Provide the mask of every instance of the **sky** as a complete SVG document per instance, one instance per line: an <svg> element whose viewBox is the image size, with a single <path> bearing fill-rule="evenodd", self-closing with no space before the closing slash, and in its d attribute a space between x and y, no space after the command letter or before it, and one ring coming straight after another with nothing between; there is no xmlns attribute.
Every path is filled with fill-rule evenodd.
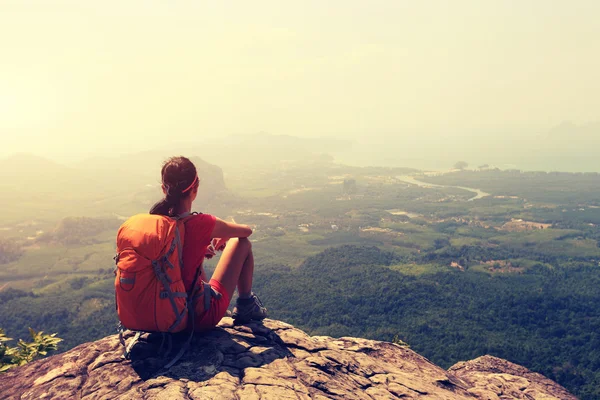
<svg viewBox="0 0 600 400"><path fill-rule="evenodd" d="M433 145L442 148L448 143L477 152L477 146L488 146L545 131L568 120L580 125L600 121L600 2L596 0L460 0L434 1L372 0L234 1L134 0L120 1L0 0L0 156L27 151L63 161L97 155L151 149L176 141L185 142L261 132L309 137L343 138L393 149L423 151Z"/></svg>

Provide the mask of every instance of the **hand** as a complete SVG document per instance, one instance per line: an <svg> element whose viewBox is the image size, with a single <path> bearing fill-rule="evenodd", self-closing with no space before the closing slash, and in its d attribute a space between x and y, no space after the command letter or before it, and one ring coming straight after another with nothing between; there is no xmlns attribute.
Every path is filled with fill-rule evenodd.
<svg viewBox="0 0 600 400"><path fill-rule="evenodd" d="M206 259L210 259L216 255L216 252L212 244L211 243L208 247L207 245L205 256Z"/></svg>
<svg viewBox="0 0 600 400"><path fill-rule="evenodd" d="M212 243L212 247L217 251L222 251L225 249L228 239L226 238L213 238Z"/></svg>

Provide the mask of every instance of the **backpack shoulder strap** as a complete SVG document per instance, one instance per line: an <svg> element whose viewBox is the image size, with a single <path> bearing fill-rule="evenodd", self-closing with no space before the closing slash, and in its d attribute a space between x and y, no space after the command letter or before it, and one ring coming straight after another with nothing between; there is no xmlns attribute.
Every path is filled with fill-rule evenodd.
<svg viewBox="0 0 600 400"><path fill-rule="evenodd" d="M170 217L176 220L186 220L195 215L200 215L203 213L197 212L187 212L183 213L173 217Z"/></svg>
<svg viewBox="0 0 600 400"><path fill-rule="evenodd" d="M179 258L179 264L181 269L184 270L183 255L183 239L180 232L179 225L180 223L184 225L193 217L197 215L203 215L199 212L186 212L170 218L174 219L177 223L175 230L175 236L174 240L173 245L177 247Z"/></svg>
<svg viewBox="0 0 600 400"><path fill-rule="evenodd" d="M175 231L174 242L177 249L178 255L179 266L182 271L184 267L183 260L183 245L178 222L175 227Z"/></svg>

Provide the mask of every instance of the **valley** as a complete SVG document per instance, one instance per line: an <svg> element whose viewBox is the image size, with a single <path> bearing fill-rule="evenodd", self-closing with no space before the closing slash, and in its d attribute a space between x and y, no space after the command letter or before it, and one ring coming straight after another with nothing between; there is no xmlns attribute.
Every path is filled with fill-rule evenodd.
<svg viewBox="0 0 600 400"><path fill-rule="evenodd" d="M194 209L251 225L256 267L256 289L275 318L288 321L315 335L358 336L390 341L397 336L442 366L488 353L509 359L541 372L584 398L594 398L600 377L600 313L596 305L600 298L600 228L600 177L588 174L548 174L507 171L458 171L435 176L408 168L350 167L323 160L281 162L275 165L222 171L214 165L201 164L201 195ZM46 185L45 212L37 213L37 203L20 198L5 198L0 233L0 325L13 337L26 337L28 327L58 333L64 340L61 351L114 332L113 252L116 231L126 216L145 211L161 196L155 181L156 157L121 168L122 184L81 186L75 197ZM93 172L100 182L108 182L115 171L98 166ZM219 259L206 262L209 272ZM3 181L4 190L10 190L9 182ZM29 196L36 196L33 185Z"/></svg>

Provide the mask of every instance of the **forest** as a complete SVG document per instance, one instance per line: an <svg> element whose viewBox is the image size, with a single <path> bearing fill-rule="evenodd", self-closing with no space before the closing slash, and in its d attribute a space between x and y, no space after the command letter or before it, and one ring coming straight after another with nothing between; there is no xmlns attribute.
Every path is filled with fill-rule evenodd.
<svg viewBox="0 0 600 400"><path fill-rule="evenodd" d="M558 174L505 171L460 171L437 175L401 168L362 168L341 166L328 160L286 163L277 168L257 167L226 175L212 165L216 187L195 206L197 210L251 225L256 264L255 288L274 318L286 321L314 335L355 336L391 341L397 337L434 362L445 367L488 353L518 363L557 381L584 400L600 398L600 309L596 306L600 301L600 206L600 177L593 174ZM52 211L52 203L46 204L44 213L34 214L25 208L20 218L12 214L0 228L0 326L9 337L27 339L30 327L62 337L58 352L115 333L113 256L116 231L127 215L145 211L160 196L159 187L128 183L120 196L116 187L109 198L102 191L82 193L97 206ZM421 182L441 185L429 187L405 182L407 174ZM485 191L487 195L474 201L471 187ZM219 259L205 263L209 273Z"/></svg>

